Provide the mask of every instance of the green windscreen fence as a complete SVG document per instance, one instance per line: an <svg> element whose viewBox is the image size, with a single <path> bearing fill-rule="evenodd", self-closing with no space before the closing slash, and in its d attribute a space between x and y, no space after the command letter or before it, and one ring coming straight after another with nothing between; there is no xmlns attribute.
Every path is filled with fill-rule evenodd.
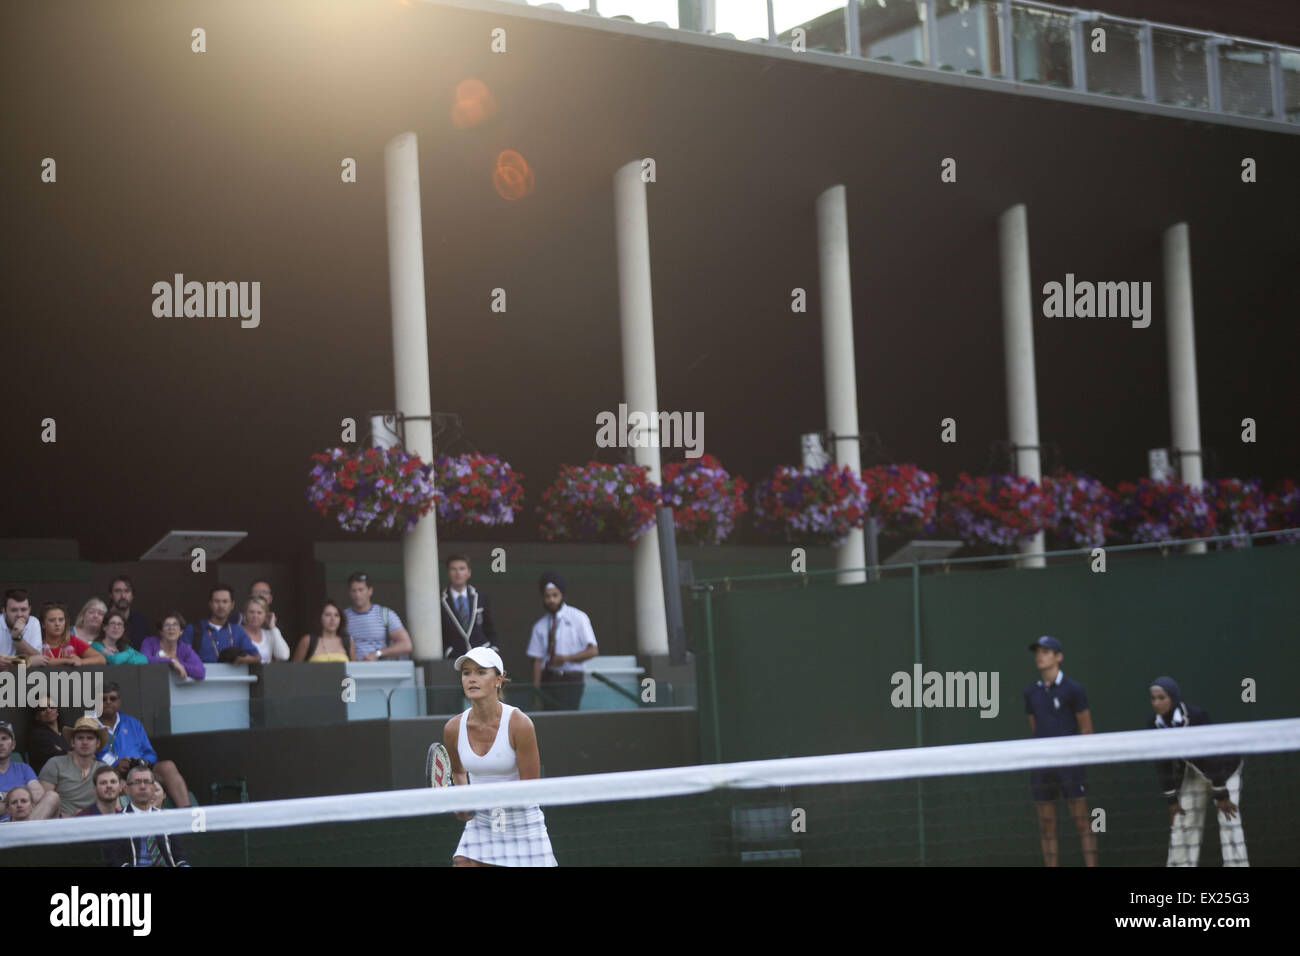
<svg viewBox="0 0 1300 956"><path fill-rule="evenodd" d="M1027 645L1043 634L1057 638L1065 649L1060 670L1084 686L1095 732L1140 730L1151 714L1149 681L1166 674L1179 682L1186 702L1205 707L1215 724L1297 716L1300 706L1289 677L1300 665L1300 546L1269 544L1197 554L1144 552L1111 559L1105 572L1096 572L1086 555L1046 567L969 570L904 569L867 584L835 585L834 576L716 583L690 603L690 623L697 653L702 749L705 759L723 762L1028 738L1023 690L1039 677ZM918 781L898 793L913 826L910 862L1035 862L1034 806L1027 773L1000 775L996 791L967 778ZM1148 764L1099 767L1086 784L1089 809L1106 809L1111 827L1165 808L1155 771ZM1291 760L1271 766L1268 788L1246 786L1244 798L1254 814L1247 824L1287 845L1294 865L1296 824L1289 814L1300 788L1300 768ZM1063 863L1078 853L1078 841L1063 839ZM1073 831L1058 800L1062 834ZM1150 847L1133 858L1152 861Z"/></svg>

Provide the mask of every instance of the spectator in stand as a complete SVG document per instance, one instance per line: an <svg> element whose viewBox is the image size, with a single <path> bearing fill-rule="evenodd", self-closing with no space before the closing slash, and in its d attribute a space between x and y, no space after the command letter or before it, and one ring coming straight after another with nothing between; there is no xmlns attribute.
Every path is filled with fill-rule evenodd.
<svg viewBox="0 0 1300 956"><path fill-rule="evenodd" d="M262 598L253 596L247 599L243 612L243 626L253 644L257 649L262 663L268 663L272 661L287 661L290 656L290 649L277 629L273 630L265 626L268 616L267 606Z"/></svg>
<svg viewBox="0 0 1300 956"><path fill-rule="evenodd" d="M86 601L76 618L70 633L93 645L102 636L102 624L108 607L100 598L93 597Z"/></svg>
<svg viewBox="0 0 1300 956"><path fill-rule="evenodd" d="M526 654L534 659L533 674L534 684L544 688L544 705L546 710L579 710L585 686L585 668L581 662L598 655L598 647L589 615L565 602L566 581L560 573L548 570L541 577L539 585L546 614L534 624Z"/></svg>
<svg viewBox="0 0 1300 956"><path fill-rule="evenodd" d="M110 607L125 615L127 634L131 646L140 649L144 640L149 634L149 626L146 616L141 612L133 608L134 593L132 581L127 575L118 575L110 584Z"/></svg>
<svg viewBox="0 0 1300 956"><path fill-rule="evenodd" d="M138 837L127 840L110 841L104 844L104 851L109 866L126 867L148 867L153 866L190 867L178 836L160 834L155 836ZM121 812L128 813L146 813L159 812L152 802L155 781L148 762L134 761L125 780L130 801Z"/></svg>
<svg viewBox="0 0 1300 956"><path fill-rule="evenodd" d="M467 653L472 647L487 646L497 650L495 629L488 596L469 584L471 573L468 556L454 552L445 560L449 586L441 594L442 630L445 647L445 657L456 659Z"/></svg>
<svg viewBox="0 0 1300 956"><path fill-rule="evenodd" d="M347 627L346 620L341 609L335 602L327 600L321 613L318 632L301 637L295 649L293 660L313 662L347 662L356 660L356 649Z"/></svg>
<svg viewBox="0 0 1300 956"><path fill-rule="evenodd" d="M59 796L52 791L47 792L40 783L32 767L20 761L10 759L17 741L12 724L0 720L0 800L9 791L18 786L26 788L32 803L31 819L47 819L58 815L59 809Z"/></svg>
<svg viewBox="0 0 1300 956"><path fill-rule="evenodd" d="M3 621L0 625L0 659L10 662L39 655L41 642L39 622L31 616L30 597L24 589L13 588L6 591L4 597Z"/></svg>
<svg viewBox="0 0 1300 956"><path fill-rule="evenodd" d="M119 773L125 774L133 759L142 759L148 761L157 780L161 783L176 807L189 807L188 786L175 764L169 760L159 761L143 727L137 719L120 712L121 690L116 681L105 682L100 725L110 733L110 739L95 755L98 760L117 768Z"/></svg>
<svg viewBox="0 0 1300 956"><path fill-rule="evenodd" d="M27 786L19 785L8 792L3 800L4 815L0 822L21 822L34 819L33 815L35 807L31 792Z"/></svg>
<svg viewBox="0 0 1300 956"><path fill-rule="evenodd" d="M47 602L41 607L40 618L42 634L41 656L29 658L28 667L47 666L69 666L102 665L106 663L104 656L79 638L70 636L67 632L68 625L67 611L64 605L56 602Z"/></svg>
<svg viewBox="0 0 1300 956"><path fill-rule="evenodd" d="M285 641L286 647L289 646L278 625L278 617L272 609L273 601L273 595L269 581L262 579L256 579L250 586L249 596L261 598L267 610L267 619L263 626ZM244 623L241 617L240 624Z"/></svg>
<svg viewBox="0 0 1300 956"><path fill-rule="evenodd" d="M182 640L182 635L188 635L188 627L183 616L176 611L165 616L159 623L159 636L146 638L142 646L142 651L150 663L167 663L181 679L203 680L206 675L204 664L188 641Z"/></svg>
<svg viewBox="0 0 1300 956"><path fill-rule="evenodd" d="M126 621L119 611L108 611L103 621L101 639L92 643L92 648L101 653L109 665L117 665L148 664L148 658L140 651L130 646L126 634Z"/></svg>
<svg viewBox="0 0 1300 956"><path fill-rule="evenodd" d="M69 750L67 742L59 729L59 711L47 698L40 705L29 710L29 717L27 735L28 758L34 771L39 775L45 764L50 758L67 754Z"/></svg>
<svg viewBox="0 0 1300 956"><path fill-rule="evenodd" d="M101 763L94 758L95 751L105 746L109 738L108 731L101 727L95 717L79 717L73 727L64 729L63 734L72 744L72 753L50 758L40 772L39 779L42 784L58 793L61 802L60 811L63 817L72 816L92 803L95 799L92 774Z"/></svg>
<svg viewBox="0 0 1300 956"><path fill-rule="evenodd" d="M105 765L96 768L92 775L95 802L86 808L78 812L76 816L112 815L120 811L119 798L123 789L122 779L114 768Z"/></svg>
<svg viewBox="0 0 1300 956"><path fill-rule="evenodd" d="M209 618L200 621L185 638L193 646L203 663L230 663L243 664L260 662L261 658L257 648L240 625L231 619L233 608L233 590L226 584L217 584L211 589L209 599Z"/></svg>
<svg viewBox="0 0 1300 956"><path fill-rule="evenodd" d="M399 616L392 609L371 603L373 588L366 573L354 572L348 579L351 607L345 610L347 631L354 638L357 660L371 661L383 659L406 659L412 650L412 641Z"/></svg>

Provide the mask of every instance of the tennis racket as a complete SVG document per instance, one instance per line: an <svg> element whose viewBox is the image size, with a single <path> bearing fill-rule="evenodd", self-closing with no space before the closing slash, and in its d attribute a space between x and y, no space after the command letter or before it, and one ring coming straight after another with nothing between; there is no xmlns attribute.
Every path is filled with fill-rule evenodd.
<svg viewBox="0 0 1300 956"><path fill-rule="evenodd" d="M446 747L441 743L435 743L429 747L426 762L425 778L427 785L434 788L452 786L452 771L450 758Z"/></svg>

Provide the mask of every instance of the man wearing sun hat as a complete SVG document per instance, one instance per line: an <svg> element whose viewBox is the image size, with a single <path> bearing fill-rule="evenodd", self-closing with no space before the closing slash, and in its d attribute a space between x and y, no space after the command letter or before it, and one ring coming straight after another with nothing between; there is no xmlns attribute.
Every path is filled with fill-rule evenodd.
<svg viewBox="0 0 1300 956"><path fill-rule="evenodd" d="M43 767L39 776L40 782L60 795L60 814L65 817L72 816L95 802L93 774L96 768L105 765L94 757L96 751L106 747L109 741L108 731L93 717L84 716L77 719L73 727L63 727L63 735L72 744L72 752L50 758Z"/></svg>
<svg viewBox="0 0 1300 956"><path fill-rule="evenodd" d="M533 659L533 683L544 689L544 710L579 710L584 689L585 669L582 662L598 655L599 651L590 619L586 613L565 602L566 583L564 577L556 571L548 570L541 575L539 585L546 614L534 624L526 654Z"/></svg>

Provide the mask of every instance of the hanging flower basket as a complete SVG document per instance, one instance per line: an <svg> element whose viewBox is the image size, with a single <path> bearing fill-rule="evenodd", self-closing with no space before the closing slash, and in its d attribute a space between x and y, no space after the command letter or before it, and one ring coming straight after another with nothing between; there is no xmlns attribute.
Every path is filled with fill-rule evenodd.
<svg viewBox="0 0 1300 956"><path fill-rule="evenodd" d="M748 509L745 495L748 485L741 476L731 477L715 456L705 454L699 458L670 463L663 468L662 500L673 509L674 524L679 535L690 541L703 544L717 544L726 539L734 529L737 517Z"/></svg>
<svg viewBox="0 0 1300 956"><path fill-rule="evenodd" d="M476 453L436 459L435 468L435 486L438 492L437 507L438 520L450 526L467 527L497 526L513 524L516 513L522 510L523 489L521 483L523 476L512 469L510 465L496 456Z"/></svg>
<svg viewBox="0 0 1300 956"><path fill-rule="evenodd" d="M1216 527L1215 509L1203 491L1178 483L1153 481L1144 477L1137 484L1122 481L1117 488L1117 500L1114 513L1114 526L1133 542L1161 542L1212 535Z"/></svg>
<svg viewBox="0 0 1300 956"><path fill-rule="evenodd" d="M1217 542L1215 547L1222 548L1228 547L1239 548L1248 546L1249 540L1246 535L1267 529L1269 522L1269 501L1262 491L1260 481L1228 478L1204 482L1204 492L1211 502L1214 512L1217 533L1221 535L1241 535L1228 542Z"/></svg>
<svg viewBox="0 0 1300 956"><path fill-rule="evenodd" d="M917 535L934 521L939 499L939 482L936 475L922 470L913 464L871 467L862 472L862 478L867 490L867 506L870 514L875 517L879 532L909 537Z"/></svg>
<svg viewBox="0 0 1300 956"><path fill-rule="evenodd" d="M960 538L969 545L980 545L1002 551L1010 551L1051 524L1056 510L1053 502L1040 485L1020 475L998 474L974 477L961 473L954 488L945 498L944 516Z"/></svg>
<svg viewBox="0 0 1300 956"><path fill-rule="evenodd" d="M1275 491L1268 496L1268 509L1269 517L1267 529L1274 531L1293 529L1300 529L1300 488L1293 480L1288 478L1277 484ZM1300 530L1290 533L1277 536L1276 541L1290 543L1300 542Z"/></svg>
<svg viewBox="0 0 1300 956"><path fill-rule="evenodd" d="M1042 483L1044 491L1053 504L1053 520L1048 529L1053 538L1063 546L1070 548L1094 548L1102 546L1111 535L1111 525L1116 494L1100 481L1081 473L1062 472L1044 478Z"/></svg>
<svg viewBox="0 0 1300 956"><path fill-rule="evenodd" d="M862 528L867 512L867 489L865 483L847 467L837 467L832 463L818 470L779 466L770 478L760 483L754 492L754 522L757 529L783 536L786 541L794 543L839 545L854 528Z"/></svg>
<svg viewBox="0 0 1300 956"><path fill-rule="evenodd" d="M655 525L655 508L659 499L659 488L648 481L646 467L623 464L604 464L593 461L583 466L563 465L554 482L542 494L541 503L537 510L541 518L540 530L546 541L633 542Z"/></svg>
<svg viewBox="0 0 1300 956"><path fill-rule="evenodd" d="M334 514L343 530L362 532L372 528L409 530L434 507L436 492L432 478L432 467L401 448L348 450L340 447L312 455L311 484L307 491L308 502L322 515Z"/></svg>

